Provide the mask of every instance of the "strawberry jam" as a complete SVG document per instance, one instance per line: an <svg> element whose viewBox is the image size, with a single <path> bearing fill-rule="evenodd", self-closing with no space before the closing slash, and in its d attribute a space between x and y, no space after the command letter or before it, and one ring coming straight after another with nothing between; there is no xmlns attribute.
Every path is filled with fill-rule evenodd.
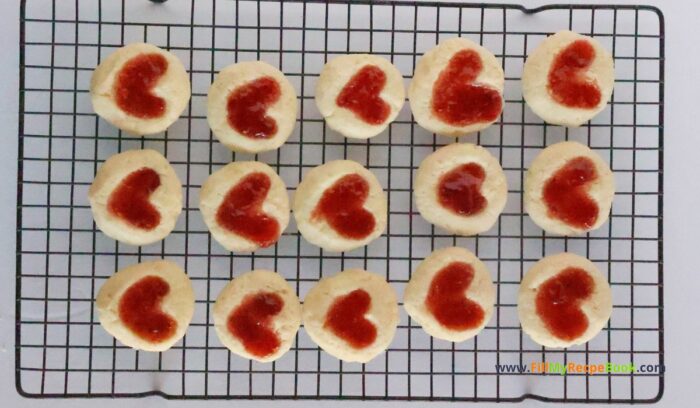
<svg viewBox="0 0 700 408"><path fill-rule="evenodd" d="M284 301L278 294L270 292L260 292L245 297L240 305L231 312L227 322L228 329L233 336L240 340L247 352L259 357L266 357L276 352L280 346L280 340L272 325L273 318L281 312L284 306Z"/></svg>
<svg viewBox="0 0 700 408"><path fill-rule="evenodd" d="M565 48L555 57L548 74L548 91L555 101L567 107L587 109L595 108L601 102L601 90L595 82L586 78L585 74L595 59L595 49L587 40L578 40L573 42Z"/></svg>
<svg viewBox="0 0 700 408"><path fill-rule="evenodd" d="M363 207L369 193L369 184L360 174L349 174L340 178L331 186L325 190L312 214L313 219L323 219L340 235L349 239L363 239L374 231L376 222L374 215Z"/></svg>
<svg viewBox="0 0 700 408"><path fill-rule="evenodd" d="M329 309L326 316L324 327L330 330L337 336L343 339L352 347L356 349L361 349L373 344L377 336L377 330L374 324L365 318L365 314L369 311L371 304L371 297L368 292L363 289L356 289L346 294L336 298Z"/></svg>
<svg viewBox="0 0 700 408"><path fill-rule="evenodd" d="M484 169L478 164L474 163L467 163L456 167L442 176L439 181L437 188L437 192L438 200L442 206L458 214L467 216L477 214L484 210L487 205L487 200L481 193L481 188L486 176Z"/></svg>
<svg viewBox="0 0 700 408"><path fill-rule="evenodd" d="M477 303L467 298L466 293L474 278L474 270L472 266L463 262L452 262L440 270L434 277L431 283L425 302L426 307L440 324L451 330L465 330L475 328L482 324L485 314L483 308Z"/></svg>
<svg viewBox="0 0 700 408"><path fill-rule="evenodd" d="M598 178L595 165L589 157L580 156L572 159L557 171L545 182L543 190L543 198L548 210L549 216L560 220L573 227L587 229L592 228L598 218L599 208L596 202L587 194L587 186Z"/></svg>
<svg viewBox="0 0 700 408"><path fill-rule="evenodd" d="M177 322L170 316L161 310L161 303L163 299L170 291L170 286L164 279L158 276L146 276L131 285L123 294L119 302L118 311L121 322L135 334L143 339L153 343L158 343L164 341L173 336L177 328Z"/></svg>
<svg viewBox="0 0 700 408"><path fill-rule="evenodd" d="M483 69L483 63L478 53L473 50L463 50L455 53L451 58L446 67L440 74L433 87L432 98L432 111L441 121L454 126L464 126L477 123L495 121L501 113L502 107L502 98L499 92L495 89L475 82L477 78Z"/></svg>
<svg viewBox="0 0 700 408"><path fill-rule="evenodd" d="M278 221L264 212L262 206L267 196L271 186L271 181L269 176L261 172L255 172L246 176L228 191L216 213L216 220L222 227L253 242L262 247L270 246L277 241L281 233Z"/></svg>
<svg viewBox="0 0 700 408"><path fill-rule="evenodd" d="M227 118L229 125L239 133L249 138L256 139L268 139L274 137L278 129L276 120L266 114L270 106L279 100L282 92L278 82L273 77L265 76L249 82L237 88L229 94L227 105Z"/></svg>
<svg viewBox="0 0 700 408"><path fill-rule="evenodd" d="M166 101L153 93L153 89L167 70L168 62L163 55L156 53L149 53L135 56L125 63L117 75L114 84L114 96L117 106L129 115L143 119L152 119L161 117L165 113Z"/></svg>
<svg viewBox="0 0 700 408"><path fill-rule="evenodd" d="M588 329L588 318L582 311L580 307L581 302L591 296L594 290L594 282L590 275L583 269L574 267L569 267L547 280L539 286L535 300L536 312L543 321L548 330L556 337L565 340L572 340L581 336Z"/></svg>
<svg viewBox="0 0 700 408"><path fill-rule="evenodd" d="M145 230L151 230L158 226L162 217L159 212L149 200L150 196L161 184L160 177L156 171L148 167L144 167L131 173L121 181L109 197L107 204L108 211L113 215L121 218L133 227Z"/></svg>
<svg viewBox="0 0 700 408"><path fill-rule="evenodd" d="M387 80L386 75L379 67L372 65L366 65L359 70L349 81L341 91L337 97L336 104L341 107L351 110L358 117L370 125L378 125L383 123L388 117L391 111L390 107L379 95L384 88Z"/></svg>

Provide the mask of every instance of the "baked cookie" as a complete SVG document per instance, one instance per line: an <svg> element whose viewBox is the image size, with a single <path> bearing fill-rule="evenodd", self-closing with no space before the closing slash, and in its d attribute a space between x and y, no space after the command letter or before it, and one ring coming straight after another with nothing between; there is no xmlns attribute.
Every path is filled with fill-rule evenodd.
<svg viewBox="0 0 700 408"><path fill-rule="evenodd" d="M481 130L489 126L499 118L503 107L504 72L496 57L483 47L465 38L451 38L440 42L437 46L424 54L417 64L408 92L411 109L416 122L425 129L437 134L456 137Z"/></svg>
<svg viewBox="0 0 700 408"><path fill-rule="evenodd" d="M488 268L472 253L464 248L453 247L437 250L423 260L412 275L404 293L404 306L410 317L420 324L427 333L434 337L454 342L461 342L476 336L486 325L492 316L496 295Z"/></svg>
<svg viewBox="0 0 700 408"><path fill-rule="evenodd" d="M612 312L612 296L610 287L607 281L592 262L585 258L571 253L562 253L543 258L528 271L522 280L518 296L518 312L522 328L535 342L547 347L563 348L585 343L594 337L607 324Z"/></svg>
<svg viewBox="0 0 700 408"><path fill-rule="evenodd" d="M303 312L304 327L312 340L328 353L344 361L366 363L387 349L394 336L399 319L399 314L396 294L391 285L378 275L359 269L348 269L334 276L321 279L308 293L304 299Z"/></svg>
<svg viewBox="0 0 700 408"><path fill-rule="evenodd" d="M88 192L88 197L96 225L106 235L123 243L133 245L146 245L164 239L174 228L182 208L182 187L175 171L166 158L156 151L147 149L128 151L112 156L100 167Z"/></svg>
<svg viewBox="0 0 700 408"><path fill-rule="evenodd" d="M307 241L328 251L347 251L364 246L382 234L386 226L387 218L387 201L384 191L375 176L368 170L358 163L350 160L332 161L312 169L306 174L297 188L294 198L293 210L298 229Z"/></svg>
<svg viewBox="0 0 700 408"><path fill-rule="evenodd" d="M199 207L205 222L214 238L225 248L230 251L247 252L274 245L288 225L290 209L286 186L283 181L268 164L251 161L249 162L233 162L210 175L201 188Z"/></svg>
<svg viewBox="0 0 700 408"><path fill-rule="evenodd" d="M207 102L207 119L214 134L220 142L233 151L239 152L254 153L276 149L285 143L291 134L296 123L297 109L297 99L294 87L278 69L262 61L245 61L224 68L216 77L209 90Z"/></svg>
<svg viewBox="0 0 700 408"><path fill-rule="evenodd" d="M241 275L227 284L218 296L213 308L213 315L215 330L221 342L233 353L246 358L262 362L274 361L286 353L292 345L301 322L301 306L293 288L277 273L266 270L255 270Z"/></svg>
<svg viewBox="0 0 700 408"><path fill-rule="evenodd" d="M193 289L189 278L177 264L169 261L160 260L144 262L127 267L119 271L107 280L100 289L96 301L99 320L104 329L122 343L134 349L146 351L166 351L183 337L193 317L195 301Z"/></svg>
<svg viewBox="0 0 700 408"><path fill-rule="evenodd" d="M396 67L387 60L378 56L366 54L353 54L336 57L324 66L317 83L315 100L319 110L330 128L350 138L365 139L375 136L383 131L397 116L405 101L405 94L402 75Z"/></svg>
<svg viewBox="0 0 700 408"><path fill-rule="evenodd" d="M524 193L524 206L533 221L540 227L550 233L560 235L579 235L598 228L608 219L615 192L615 180L612 172L602 158L586 146L576 142L567 141L554 144L543 150L533 161L525 176Z"/></svg>
<svg viewBox="0 0 700 408"><path fill-rule="evenodd" d="M484 148L473 144L451 144L437 150L422 161L416 174L414 192L417 208L421 215L429 222L455 234L467 236L485 232L494 225L505 206L507 198L507 183L505 175L497 159Z"/></svg>
<svg viewBox="0 0 700 408"><path fill-rule="evenodd" d="M144 135L157 133L163 131L176 121L187 106L191 94L189 77L183 65L177 57L169 52L150 44L134 43L118 49L101 62L92 75L90 86L90 91L93 107L96 113L113 125L133 135Z"/></svg>
<svg viewBox="0 0 700 408"><path fill-rule="evenodd" d="M577 127L588 121L605 108L611 96L614 86L614 63L611 54L595 39L569 31L561 31L546 38L528 57L525 63L522 76L523 96L531 110L547 123L571 127Z"/></svg>

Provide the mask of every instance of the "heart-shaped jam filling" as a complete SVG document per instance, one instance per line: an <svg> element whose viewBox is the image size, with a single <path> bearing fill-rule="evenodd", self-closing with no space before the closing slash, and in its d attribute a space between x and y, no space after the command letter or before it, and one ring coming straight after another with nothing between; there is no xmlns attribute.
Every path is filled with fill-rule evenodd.
<svg viewBox="0 0 700 408"><path fill-rule="evenodd" d="M162 76L167 72L168 62L163 55L156 53L148 53L135 56L125 63L117 75L113 86L115 102L120 109L129 115L144 119L152 119L160 117L165 113L166 105L166 100L154 94L153 90Z"/></svg>
<svg viewBox="0 0 700 408"><path fill-rule="evenodd" d="M268 115L268 108L279 100L281 93L280 85L273 77L265 76L249 82L237 88L230 93L227 103L227 118L229 125L239 133L249 138L256 139L268 139L274 137L278 129L276 120Z"/></svg>
<svg viewBox="0 0 700 408"><path fill-rule="evenodd" d="M483 69L483 63L478 53L473 50L462 50L455 53L439 76L433 87L432 98L432 110L435 116L444 122L454 126L465 126L477 123L496 121L501 112L503 103L501 95L497 90L485 85L476 83L477 78Z"/></svg>
<svg viewBox="0 0 700 408"><path fill-rule="evenodd" d="M437 186L437 194L438 200L441 205L457 214L467 216L480 213L486 207L488 203L486 199L481 193L481 188L486 176L484 169L478 163L467 163L458 166L448 172L441 177Z"/></svg>
<svg viewBox="0 0 700 408"><path fill-rule="evenodd" d="M358 117L368 124L375 125L382 124L388 117L391 111L390 106L380 97L380 93L384 88L387 80L385 72L378 67L373 65L366 65L359 70L348 82L343 88L336 99L336 104L341 107L351 110Z"/></svg>
<svg viewBox="0 0 700 408"><path fill-rule="evenodd" d="M148 167L144 167L131 173L120 182L110 195L107 204L108 211L113 215L122 219L130 225L143 230L151 230L158 226L162 217L159 212L149 200L151 195L161 184L160 177L156 171Z"/></svg>
<svg viewBox="0 0 700 408"><path fill-rule="evenodd" d="M557 54L548 73L548 90L553 99L560 104L573 108L590 109L599 105L602 96L599 86L595 81L585 77L596 56L595 48L586 40L576 40Z"/></svg>
<svg viewBox="0 0 700 408"><path fill-rule="evenodd" d="M598 204L588 195L588 186L598 178L596 167L592 160L588 157L580 156L572 159L559 169L545 182L543 190L543 198L550 217L560 220L571 226L582 229L592 228L598 218L599 209Z"/></svg>
<svg viewBox="0 0 700 408"><path fill-rule="evenodd" d="M591 276L583 269L574 267L569 267L544 282L538 287L535 301L536 311L551 334L563 340L573 340L584 334L588 327L588 319L581 309L581 303L592 295L594 288L594 282Z"/></svg>
<svg viewBox="0 0 700 408"><path fill-rule="evenodd" d="M370 309L372 299L368 292L363 289L355 289L347 294L339 296L335 299L327 312L324 327L330 330L337 336L344 340L352 347L356 349L361 349L373 344L377 336L377 330L374 324L366 319L365 315Z"/></svg>
<svg viewBox="0 0 700 408"><path fill-rule="evenodd" d="M349 239L364 239L374 231L376 221L374 215L363 207L369 193L369 184L360 174L349 174L340 178L331 186L325 190L312 214L312 219L323 219L340 235Z"/></svg>
<svg viewBox="0 0 700 408"><path fill-rule="evenodd" d="M228 329L233 336L240 340L247 352L258 357L266 357L277 351L280 346L280 339L273 327L273 318L281 312L284 306L284 301L278 294L270 292L260 292L245 297L239 306L232 311L228 318L227 325Z"/></svg>
<svg viewBox="0 0 700 408"><path fill-rule="evenodd" d="M250 240L262 247L268 247L277 241L281 233L279 223L277 219L265 213L262 208L271 186L271 181L269 176L261 172L255 172L247 175L228 191L218 209L216 213L216 219L219 225L231 232Z"/></svg>
<svg viewBox="0 0 700 408"><path fill-rule="evenodd" d="M158 276L146 276L131 285L122 295L119 302L118 311L122 323L134 333L143 339L153 343L162 342L172 337L177 328L177 321L161 310L162 299L170 292L170 286L164 279Z"/></svg>
<svg viewBox="0 0 700 408"><path fill-rule="evenodd" d="M474 270L471 265L463 262L452 262L440 270L434 277L431 283L425 302L426 307L440 324L451 330L465 330L475 328L482 324L485 314L483 308L477 303L467 298L466 291L472 283L474 276Z"/></svg>

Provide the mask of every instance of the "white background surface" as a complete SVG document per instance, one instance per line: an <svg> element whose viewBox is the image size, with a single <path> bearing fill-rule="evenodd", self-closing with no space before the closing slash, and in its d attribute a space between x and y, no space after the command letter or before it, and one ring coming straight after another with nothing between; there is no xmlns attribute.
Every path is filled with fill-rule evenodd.
<svg viewBox="0 0 700 408"><path fill-rule="evenodd" d="M700 14L700 3L696 0L645 0L646 4L658 5L664 13L666 20L666 55L665 174L664 243L666 386L660 406L677 407L697 405L700 393L696 368L700 366L700 357L696 340L700 335L700 321L695 312L700 282L695 265L698 240L695 235L700 228L700 185L696 178L700 173L694 166L700 146L694 119L700 112L700 68L700 52L697 19ZM248 406L266 407L279 406L329 406L329 401L229 402L198 401L180 402L154 398L111 401L107 400L55 400L47 401L23 399L16 394L14 383L14 322L16 175L17 167L17 119L19 0L3 0L0 4L0 36L3 42L3 53L0 62L0 93L0 121L6 143L0 151L0 184L4 198L0 203L0 261L2 278L0 285L0 390L4 406L13 407L37 406L70 407L86 407L96 403L106 407L126 406L154 407L165 406ZM345 406L360 406L377 405L397 407L406 403L355 402L331 402ZM525 6L537 6L547 2L532 0L521 0ZM527 400L523 406L540 406L545 404ZM641 1L616 0L617 3L635 4ZM613 1L589 0L585 3L609 3ZM445 403L429 403L433 407L450 405ZM429 404L414 402L415 407Z"/></svg>

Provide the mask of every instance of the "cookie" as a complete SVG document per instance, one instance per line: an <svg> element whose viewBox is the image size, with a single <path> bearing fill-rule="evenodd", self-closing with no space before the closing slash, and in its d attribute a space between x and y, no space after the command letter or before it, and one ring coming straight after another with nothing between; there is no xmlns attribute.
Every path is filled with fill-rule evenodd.
<svg viewBox="0 0 700 408"><path fill-rule="evenodd" d="M465 38L458 37L441 41L437 46L424 54L417 63L408 92L411 109L417 123L429 131L440 135L458 137L487 128L499 118L503 107L504 72L501 65L493 54L483 47Z"/></svg>
<svg viewBox="0 0 700 408"><path fill-rule="evenodd" d="M122 343L134 349L146 351L164 351L169 349L183 337L193 317L195 301L193 289L189 278L177 264L165 260L144 262L124 268L108 279L99 290L96 303L100 323L104 329Z"/></svg>
<svg viewBox="0 0 700 408"><path fill-rule="evenodd" d="M199 207L205 222L214 239L229 251L248 252L274 245L288 225L290 209L286 186L283 181L268 164L250 161L248 162L232 162L210 175L201 188Z"/></svg>
<svg viewBox="0 0 700 408"><path fill-rule="evenodd" d="M88 192L88 197L96 225L106 235L123 243L133 245L147 245L164 239L174 228L182 209L182 186L174 170L165 157L155 150L146 149L126 151L110 157L98 170Z"/></svg>
<svg viewBox="0 0 700 408"><path fill-rule="evenodd" d="M486 326L492 315L496 298L496 292L486 265L467 249L451 247L437 250L422 261L413 273L404 293L404 306L409 316L422 326L425 331L433 337L454 342L461 342L474 337Z"/></svg>
<svg viewBox="0 0 700 408"><path fill-rule="evenodd" d="M380 276L360 269L348 269L333 276L321 279L308 293L304 299L303 316L304 327L312 340L328 353L344 361L366 363L386 350L394 336L399 319L399 314L396 294L393 288Z"/></svg>
<svg viewBox="0 0 700 408"><path fill-rule="evenodd" d="M563 348L586 343L598 334L607 323L612 313L612 295L610 287L606 279L592 262L585 258L571 253L562 253L556 255L548 256L536 263L523 277L518 294L518 313L523 331L529 335L535 342L546 347Z"/></svg>
<svg viewBox="0 0 700 408"><path fill-rule="evenodd" d="M589 121L605 108L613 92L615 79L614 62L611 54L595 39L569 31L561 31L546 38L528 57L524 65L522 77L523 95L527 104L534 113L548 123L570 127L577 127Z"/></svg>
<svg viewBox="0 0 700 408"><path fill-rule="evenodd" d="M281 357L291 348L301 323L301 306L293 288L277 273L266 270L256 270L242 274L229 282L219 294L213 308L214 327L221 342L234 354L261 362L271 362Z"/></svg>
<svg viewBox="0 0 700 408"><path fill-rule="evenodd" d="M525 176L524 191L524 206L531 219L540 227L551 234L564 235L579 235L596 229L603 225L608 219L615 192L615 183L614 176L608 165L601 157L586 146L576 142L567 141L554 144L543 150L533 161Z"/></svg>
<svg viewBox="0 0 700 408"><path fill-rule="evenodd" d="M94 110L101 117L113 125L133 135L146 135L162 132L175 122L188 105L191 93L189 77L182 63L176 56L169 52L150 44L134 43L119 48L102 61L91 76L90 93Z"/></svg>
<svg viewBox="0 0 700 408"><path fill-rule="evenodd" d="M478 234L489 230L497 221L506 204L508 191L506 177L497 159L482 147L472 144L452 144L440 148L422 161L416 174L414 185L414 194L418 211L429 222L455 234L466 236Z"/></svg>
<svg viewBox="0 0 700 408"><path fill-rule="evenodd" d="M366 245L381 235L387 224L387 198L378 181L372 173L357 162L346 160L332 161L312 169L306 174L295 192L293 210L298 229L306 240L326 250L335 252L352 250Z"/></svg>
<svg viewBox="0 0 700 408"><path fill-rule="evenodd" d="M217 75L208 92L207 105L207 120L215 136L223 145L236 152L255 153L277 149L284 144L294 130L297 113L297 98L295 89L283 73L276 68L262 61L245 61L226 67Z"/></svg>
<svg viewBox="0 0 700 408"><path fill-rule="evenodd" d="M405 94L402 75L396 67L383 57L367 54L352 54L335 57L324 66L317 83L315 100L318 108L330 128L349 138L366 139L381 133L397 116L405 101Z"/></svg>

